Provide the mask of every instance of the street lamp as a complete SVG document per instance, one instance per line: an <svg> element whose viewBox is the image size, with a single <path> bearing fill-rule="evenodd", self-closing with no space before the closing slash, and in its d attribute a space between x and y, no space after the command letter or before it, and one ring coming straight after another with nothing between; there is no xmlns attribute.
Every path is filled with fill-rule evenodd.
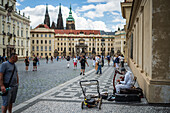
<svg viewBox="0 0 170 113"><path fill-rule="evenodd" d="M104 65L104 59L103 56L104 58L103 52L104 52L103 48L105 41L105 39L103 38L101 39L102 47L102 68Z"/></svg>

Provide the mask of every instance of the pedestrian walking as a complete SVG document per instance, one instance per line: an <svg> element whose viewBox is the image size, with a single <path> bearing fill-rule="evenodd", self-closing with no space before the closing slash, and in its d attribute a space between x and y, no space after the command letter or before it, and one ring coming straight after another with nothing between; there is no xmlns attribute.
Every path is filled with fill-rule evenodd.
<svg viewBox="0 0 170 113"><path fill-rule="evenodd" d="M8 59L6 55L5 57L5 61L9 60Z"/></svg>
<svg viewBox="0 0 170 113"><path fill-rule="evenodd" d="M81 67L81 71L80 75L82 75L82 72L84 76L85 74L85 65L86 63L89 68L89 66L85 57L86 56L82 56L82 58L80 60Z"/></svg>
<svg viewBox="0 0 170 113"><path fill-rule="evenodd" d="M67 59L67 68L69 68L70 64L70 56L67 56L66 61Z"/></svg>
<svg viewBox="0 0 170 113"><path fill-rule="evenodd" d="M48 65L48 54L46 57L46 62Z"/></svg>
<svg viewBox="0 0 170 113"><path fill-rule="evenodd" d="M121 66L122 69L124 66L124 58L123 53L120 58Z"/></svg>
<svg viewBox="0 0 170 113"><path fill-rule="evenodd" d="M34 54L33 63L33 71L37 71L37 64L38 60L36 56Z"/></svg>
<svg viewBox="0 0 170 113"><path fill-rule="evenodd" d="M95 58L96 63L95 61L95 69L97 72L98 68L98 59L99 59L97 55Z"/></svg>
<svg viewBox="0 0 170 113"><path fill-rule="evenodd" d="M61 60L61 56L59 56L60 62Z"/></svg>
<svg viewBox="0 0 170 113"><path fill-rule="evenodd" d="M115 63L116 55L114 55L112 61L113 59L113 67L115 67Z"/></svg>
<svg viewBox="0 0 170 113"><path fill-rule="evenodd" d="M14 53L13 52L10 56L9 61L7 61L3 63L2 64L0 68L0 81L1 91L3 92L2 99L2 104L1 109L2 113L6 113L8 109L8 113L12 113L12 109L13 103L15 103L19 82L18 72L17 67L15 64L18 60L18 56ZM9 88L10 86L10 90L7 91L6 88Z"/></svg>
<svg viewBox="0 0 170 113"><path fill-rule="evenodd" d="M102 64L102 60L100 55L98 55L98 62L97 60L98 68L96 74L98 74L99 70L101 75L102 73L102 68L101 70Z"/></svg>
<svg viewBox="0 0 170 113"><path fill-rule="evenodd" d="M115 61L116 69L119 69L119 58L117 54Z"/></svg>
<svg viewBox="0 0 170 113"><path fill-rule="evenodd" d="M2 64L5 60L5 56L3 56L2 59Z"/></svg>
<svg viewBox="0 0 170 113"><path fill-rule="evenodd" d="M75 55L73 59L74 69L76 68L77 70L77 61L78 61Z"/></svg>
<svg viewBox="0 0 170 113"><path fill-rule="evenodd" d="M56 58L57 62L59 58L59 57L58 55Z"/></svg>
<svg viewBox="0 0 170 113"><path fill-rule="evenodd" d="M37 65L40 65L40 60L38 56L37 57Z"/></svg>
<svg viewBox="0 0 170 113"><path fill-rule="evenodd" d="M25 69L27 72L28 70L29 64L29 60L27 55L24 61L25 63L26 68L25 66Z"/></svg>
<svg viewBox="0 0 170 113"><path fill-rule="evenodd" d="M51 56L51 63L53 63L53 56Z"/></svg>
<svg viewBox="0 0 170 113"><path fill-rule="evenodd" d="M95 61L95 56L93 56L93 67L95 67L96 59Z"/></svg>
<svg viewBox="0 0 170 113"><path fill-rule="evenodd" d="M108 62L108 66L110 66L110 55L108 53L107 58Z"/></svg>
<svg viewBox="0 0 170 113"><path fill-rule="evenodd" d="M0 65L2 62L2 58L0 54Z"/></svg>

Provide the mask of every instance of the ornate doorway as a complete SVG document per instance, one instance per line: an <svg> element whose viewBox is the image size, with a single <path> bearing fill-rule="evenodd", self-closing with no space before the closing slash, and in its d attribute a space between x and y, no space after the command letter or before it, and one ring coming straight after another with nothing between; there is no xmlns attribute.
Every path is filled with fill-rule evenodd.
<svg viewBox="0 0 170 113"><path fill-rule="evenodd" d="M87 50L88 46L89 45L85 44L85 41L82 37L79 41L79 42L80 43L76 44L75 48L76 46L76 54L77 56L82 55L86 55L87 54Z"/></svg>

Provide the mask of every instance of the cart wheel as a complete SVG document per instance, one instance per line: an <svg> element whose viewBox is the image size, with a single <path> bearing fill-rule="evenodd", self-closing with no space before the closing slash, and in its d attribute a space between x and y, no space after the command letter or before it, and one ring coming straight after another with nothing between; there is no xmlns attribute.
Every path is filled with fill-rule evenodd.
<svg viewBox="0 0 170 113"><path fill-rule="evenodd" d="M81 107L83 110L84 102L85 101L82 101L81 103Z"/></svg>
<svg viewBox="0 0 170 113"><path fill-rule="evenodd" d="M101 110L102 100L102 98L100 98L99 105L99 110Z"/></svg>

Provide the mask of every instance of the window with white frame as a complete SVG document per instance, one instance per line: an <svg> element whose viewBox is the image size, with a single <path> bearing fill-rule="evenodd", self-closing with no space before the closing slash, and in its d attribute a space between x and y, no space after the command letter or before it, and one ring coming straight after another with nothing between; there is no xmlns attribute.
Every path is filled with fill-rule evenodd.
<svg viewBox="0 0 170 113"><path fill-rule="evenodd" d="M23 30L21 30L21 37L23 37Z"/></svg>
<svg viewBox="0 0 170 113"><path fill-rule="evenodd" d="M47 51L47 46L45 46L45 51Z"/></svg>
<svg viewBox="0 0 170 113"><path fill-rule="evenodd" d="M39 46L37 46L37 51L39 51Z"/></svg>
<svg viewBox="0 0 170 113"><path fill-rule="evenodd" d="M34 51L34 46L32 46L32 51Z"/></svg>
<svg viewBox="0 0 170 113"><path fill-rule="evenodd" d="M8 25L8 33L10 33L10 25Z"/></svg>
<svg viewBox="0 0 170 113"><path fill-rule="evenodd" d="M23 41L21 41L21 46L23 46Z"/></svg>
<svg viewBox="0 0 170 113"><path fill-rule="evenodd" d="M43 46L41 46L41 51L43 51Z"/></svg>
<svg viewBox="0 0 170 113"><path fill-rule="evenodd" d="M51 46L49 46L49 51L51 51Z"/></svg>

